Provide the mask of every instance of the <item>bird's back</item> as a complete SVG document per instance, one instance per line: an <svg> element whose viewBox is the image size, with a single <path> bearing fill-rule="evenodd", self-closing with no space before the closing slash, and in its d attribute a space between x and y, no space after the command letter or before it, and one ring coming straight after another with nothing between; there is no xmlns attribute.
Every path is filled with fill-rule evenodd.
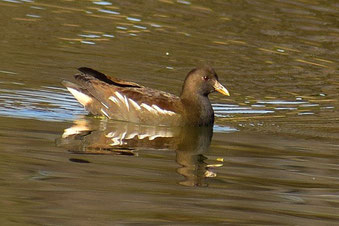
<svg viewBox="0 0 339 226"><path fill-rule="evenodd" d="M102 115L114 120L128 121L138 123L158 125L180 125L182 120L183 107L179 97L165 92L145 87L134 82L130 82L107 76L99 72L89 68L79 68L80 73L75 75L76 84L66 81L62 82L66 87L83 106L90 112L95 115Z"/></svg>

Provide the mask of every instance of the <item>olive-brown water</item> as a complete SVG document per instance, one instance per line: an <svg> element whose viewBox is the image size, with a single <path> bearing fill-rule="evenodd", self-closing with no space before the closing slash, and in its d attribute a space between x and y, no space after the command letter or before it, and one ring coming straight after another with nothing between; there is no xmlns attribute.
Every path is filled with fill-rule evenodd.
<svg viewBox="0 0 339 226"><path fill-rule="evenodd" d="M0 225L105 225L133 223L162 224L206 224L221 223L233 225L245 224L292 225L337 225L339 220L339 77L338 73L339 5L337 0L211 1L161 0L144 1L0 0L0 203ZM178 94L186 73L195 66L206 62L214 67L221 81L231 92L230 98L215 93L210 96L216 114L216 121L213 130L199 129L158 128L86 117L86 113L60 83L64 79L71 80L78 67L87 66L123 79L134 81L150 87Z"/></svg>

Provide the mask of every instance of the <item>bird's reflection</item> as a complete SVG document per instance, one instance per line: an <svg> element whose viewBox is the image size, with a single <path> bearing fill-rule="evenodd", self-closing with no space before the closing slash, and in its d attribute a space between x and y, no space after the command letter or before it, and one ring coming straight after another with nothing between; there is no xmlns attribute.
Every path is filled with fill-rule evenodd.
<svg viewBox="0 0 339 226"><path fill-rule="evenodd" d="M65 130L62 136L58 141L58 145L66 148L73 153L84 154L116 154L138 156L138 149L171 149L176 151L176 162L181 166L176 170L180 175L184 176L184 180L178 182L182 185L189 186L207 186L206 177L216 177L216 174L211 170L219 165L208 165L206 162L207 158L204 154L209 148L213 132L213 127L194 128L192 127L156 127L123 122L115 122L90 118L75 120L73 126ZM72 157L71 161L78 162L82 162L83 160Z"/></svg>

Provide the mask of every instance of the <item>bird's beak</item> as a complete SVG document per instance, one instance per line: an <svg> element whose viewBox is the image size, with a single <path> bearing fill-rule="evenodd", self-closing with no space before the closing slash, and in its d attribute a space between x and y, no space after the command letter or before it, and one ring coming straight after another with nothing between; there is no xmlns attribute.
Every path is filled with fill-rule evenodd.
<svg viewBox="0 0 339 226"><path fill-rule="evenodd" d="M218 92L224 95L229 96L230 96L229 92L228 91L220 82L216 81L215 82L213 86L217 92Z"/></svg>

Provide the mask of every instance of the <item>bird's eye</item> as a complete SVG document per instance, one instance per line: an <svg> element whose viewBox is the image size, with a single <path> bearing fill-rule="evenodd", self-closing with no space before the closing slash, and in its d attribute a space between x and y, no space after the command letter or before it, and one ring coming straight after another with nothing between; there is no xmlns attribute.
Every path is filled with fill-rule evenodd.
<svg viewBox="0 0 339 226"><path fill-rule="evenodd" d="M203 78L205 81L209 80L208 76L203 76Z"/></svg>

